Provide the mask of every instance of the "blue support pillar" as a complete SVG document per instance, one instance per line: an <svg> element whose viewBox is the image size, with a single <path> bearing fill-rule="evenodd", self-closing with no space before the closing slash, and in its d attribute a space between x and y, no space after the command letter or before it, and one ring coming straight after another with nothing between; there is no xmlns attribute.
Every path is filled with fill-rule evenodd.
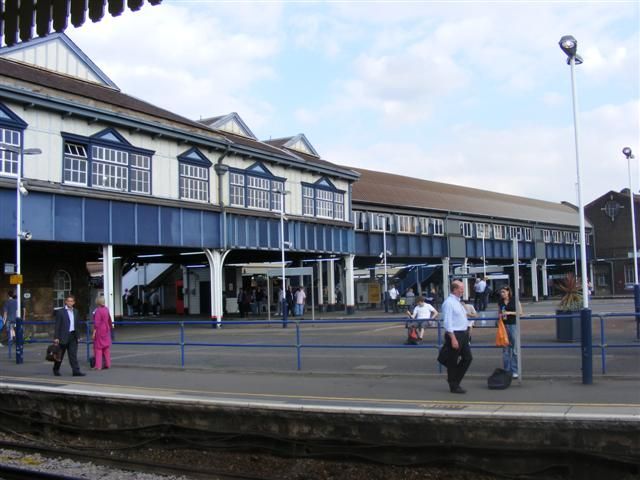
<svg viewBox="0 0 640 480"><path fill-rule="evenodd" d="M582 384L589 385L593 383L592 352L592 313L590 308L583 308L581 311L581 341L582 363Z"/></svg>

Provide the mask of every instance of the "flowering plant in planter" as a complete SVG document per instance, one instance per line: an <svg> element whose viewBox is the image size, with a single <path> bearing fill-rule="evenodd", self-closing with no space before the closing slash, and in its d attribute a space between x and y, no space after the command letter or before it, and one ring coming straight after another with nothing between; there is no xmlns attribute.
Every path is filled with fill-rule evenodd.
<svg viewBox="0 0 640 480"><path fill-rule="evenodd" d="M566 278L557 286L563 293L558 306L558 311L569 312L573 312L581 310L583 300L582 293L582 289L575 275L569 273Z"/></svg>

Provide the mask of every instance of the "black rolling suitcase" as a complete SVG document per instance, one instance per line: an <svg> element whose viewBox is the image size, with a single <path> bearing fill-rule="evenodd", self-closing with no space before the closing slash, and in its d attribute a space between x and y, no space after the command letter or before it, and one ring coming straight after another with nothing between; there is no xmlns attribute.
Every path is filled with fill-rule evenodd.
<svg viewBox="0 0 640 480"><path fill-rule="evenodd" d="M500 368L496 368L493 373L489 376L487 381L489 389L495 389L499 390L506 389L511 385L512 379L512 373Z"/></svg>

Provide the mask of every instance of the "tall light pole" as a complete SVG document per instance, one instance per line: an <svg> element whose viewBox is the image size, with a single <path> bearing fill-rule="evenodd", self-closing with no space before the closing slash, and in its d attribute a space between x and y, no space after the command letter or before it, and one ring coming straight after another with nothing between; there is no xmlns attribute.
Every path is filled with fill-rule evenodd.
<svg viewBox="0 0 640 480"><path fill-rule="evenodd" d="M288 321L288 309L286 301L286 283L285 260L285 246L284 229L285 207L285 195L290 192L283 189L277 189L273 192L281 195L280 224L280 237L281 253L282 275L281 298L278 300L281 302L282 314L282 327L286 329Z"/></svg>
<svg viewBox="0 0 640 480"><path fill-rule="evenodd" d="M582 59L577 53L577 41L572 35L564 35L559 42L560 49L568 56L567 62L570 66L573 111L576 164L579 216L582 289L583 307L581 314L581 339L582 361L582 378L583 384L592 384L592 335L591 312L589 308L589 303L587 269L586 238L584 207L582 196L581 167L579 152L579 128L577 112L577 101L575 81L575 65L583 63Z"/></svg>
<svg viewBox="0 0 640 480"><path fill-rule="evenodd" d="M631 167L631 160L635 158L630 147L626 147L621 151L626 157L628 161L629 191L630 198L632 233L633 258L634 274L634 301L636 314L637 330L637 338L640 338L640 287L638 275L638 262L636 238L635 204L634 192L632 184Z"/></svg>
<svg viewBox="0 0 640 480"><path fill-rule="evenodd" d="M28 195L28 191L22 181L22 164L24 155L38 155L42 153L42 149L34 148L25 149L12 145L0 144L0 151L10 152L17 156L16 180L16 263L15 268L17 311L16 312L16 322L20 332L22 316L22 292L21 286L22 282L21 273L21 239L31 240L31 233L27 231L22 231L22 195ZM16 347L16 363L22 363L22 352Z"/></svg>

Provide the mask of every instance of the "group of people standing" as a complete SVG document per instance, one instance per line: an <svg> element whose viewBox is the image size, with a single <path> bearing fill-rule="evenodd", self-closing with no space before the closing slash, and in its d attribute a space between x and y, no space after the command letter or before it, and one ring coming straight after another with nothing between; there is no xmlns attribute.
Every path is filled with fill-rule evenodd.
<svg viewBox="0 0 640 480"><path fill-rule="evenodd" d="M127 316L145 316L150 315L155 316L159 316L162 310L160 295L158 289L154 290L146 289L142 291L142 298L140 298L131 289L125 289L123 296L123 303L126 307L127 311Z"/></svg>
<svg viewBox="0 0 640 480"><path fill-rule="evenodd" d="M406 313L412 319L407 323L407 327L417 327L419 341L422 343L425 325L433 322L437 316L441 315L445 336L445 341L439 361L444 364L447 369L447 380L450 392L458 394L467 393L461 383L473 359L471 351L471 336L475 314L475 308L464 303L463 299L465 284L459 280L455 280L451 283L449 295L442 305L441 314L421 296L415 297L416 305L412 310L409 306ZM518 337L517 315L523 313L520 304L514 299L510 286L506 286L500 289L500 298L498 302L498 315L500 320L504 322L509 337L509 345L503 348L502 354L503 368L515 378L518 378L518 358L516 344Z"/></svg>

